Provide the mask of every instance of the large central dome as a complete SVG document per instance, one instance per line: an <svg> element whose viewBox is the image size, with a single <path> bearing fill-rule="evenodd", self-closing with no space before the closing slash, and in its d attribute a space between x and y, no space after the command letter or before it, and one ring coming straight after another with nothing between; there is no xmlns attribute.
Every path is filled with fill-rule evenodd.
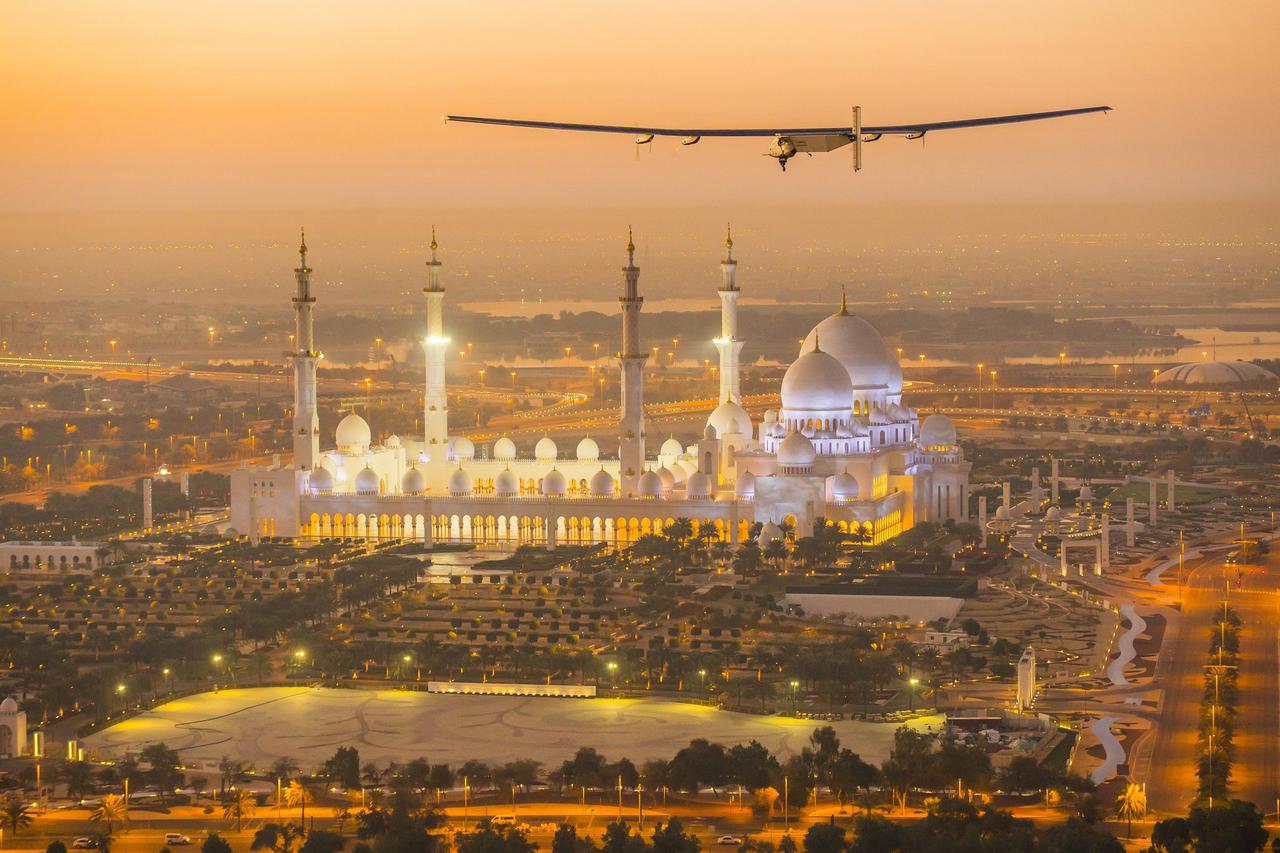
<svg viewBox="0 0 1280 853"><path fill-rule="evenodd" d="M801 347L802 352L812 350L815 340L820 340L823 351L829 353L845 367L855 390L882 390L889 395L899 395L902 389L902 372L897 360L886 347L878 331L864 319L847 312L843 303L839 312L823 320L809 332Z"/></svg>

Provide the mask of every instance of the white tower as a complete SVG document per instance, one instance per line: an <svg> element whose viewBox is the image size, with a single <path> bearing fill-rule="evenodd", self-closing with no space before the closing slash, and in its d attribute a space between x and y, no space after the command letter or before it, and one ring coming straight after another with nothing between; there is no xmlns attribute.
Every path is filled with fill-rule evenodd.
<svg viewBox="0 0 1280 853"><path fill-rule="evenodd" d="M621 369L620 468L621 492L624 496L634 494L642 472L645 453L645 434L643 400L643 370L648 354L641 345L639 334L639 320L643 299L638 292L639 269L634 263L635 246L629 229L627 249L628 263L624 269L624 294L619 299L622 311L622 345L618 357Z"/></svg>
<svg viewBox="0 0 1280 853"><path fill-rule="evenodd" d="M744 342L738 338L737 303L740 291L736 284L736 262L732 256L733 239L728 228L725 242L726 256L721 263L722 285L718 292L721 300L721 316L722 326L720 336L715 339L714 343L719 353L719 403L730 401L741 402L739 367L739 355Z"/></svg>
<svg viewBox="0 0 1280 853"><path fill-rule="evenodd" d="M313 470L318 464L320 455L317 401L317 363L321 355L315 350L313 334L313 309L315 300L310 291L310 275L312 271L307 265L305 235L303 230L299 248L300 265L295 271L297 289L293 302L295 313L295 336L296 348L290 355L294 364L294 404L293 435L294 469L306 471Z"/></svg>
<svg viewBox="0 0 1280 853"><path fill-rule="evenodd" d="M424 438L428 453L433 462L440 461L437 457L436 448L443 448L448 443L448 415L445 370L445 361L449 340L443 333L443 303L445 292L440 283L441 264L436 257L438 246L433 225L431 245L431 259L426 263L430 282L423 290L426 300L427 322L427 334L424 342L426 387L424 399Z"/></svg>

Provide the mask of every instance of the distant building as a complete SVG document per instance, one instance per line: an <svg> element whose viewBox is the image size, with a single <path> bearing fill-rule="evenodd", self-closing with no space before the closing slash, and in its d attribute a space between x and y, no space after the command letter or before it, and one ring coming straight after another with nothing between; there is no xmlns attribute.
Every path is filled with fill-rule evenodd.
<svg viewBox="0 0 1280 853"><path fill-rule="evenodd" d="M1016 703L1019 711L1024 711L1030 708L1036 692L1036 660L1033 648L1028 646L1021 655L1017 665L1017 690Z"/></svg>
<svg viewBox="0 0 1280 853"><path fill-rule="evenodd" d="M1240 361L1212 360L1183 364L1159 373L1154 380L1157 385L1170 386L1247 387L1274 387L1278 377L1269 370L1252 362Z"/></svg>
<svg viewBox="0 0 1280 853"><path fill-rule="evenodd" d="M971 636L966 631L938 631L930 630L924 632L922 640L919 645L925 648L935 650L941 653L946 653L963 648L968 648L971 642Z"/></svg>
<svg viewBox="0 0 1280 853"><path fill-rule="evenodd" d="M0 702L0 759L14 758L26 754L27 750L27 739L26 712L21 710L16 700L11 696Z"/></svg>
<svg viewBox="0 0 1280 853"><path fill-rule="evenodd" d="M91 572L96 568L110 562L104 552L105 548L101 542L69 541L10 541L0 542L0 570L23 571Z"/></svg>

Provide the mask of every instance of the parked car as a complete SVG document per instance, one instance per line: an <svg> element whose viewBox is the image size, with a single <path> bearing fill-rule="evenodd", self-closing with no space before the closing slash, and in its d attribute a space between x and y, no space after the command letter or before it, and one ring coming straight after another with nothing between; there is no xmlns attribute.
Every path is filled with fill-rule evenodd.
<svg viewBox="0 0 1280 853"><path fill-rule="evenodd" d="M192 844L191 839L187 836L177 833L166 833L164 840L165 846L187 846Z"/></svg>
<svg viewBox="0 0 1280 853"><path fill-rule="evenodd" d="M76 837L71 845L71 849L96 849L98 845L97 841L90 837Z"/></svg>
<svg viewBox="0 0 1280 853"><path fill-rule="evenodd" d="M741 846L743 843L743 837L730 834L718 836L717 843L718 845L727 846Z"/></svg>

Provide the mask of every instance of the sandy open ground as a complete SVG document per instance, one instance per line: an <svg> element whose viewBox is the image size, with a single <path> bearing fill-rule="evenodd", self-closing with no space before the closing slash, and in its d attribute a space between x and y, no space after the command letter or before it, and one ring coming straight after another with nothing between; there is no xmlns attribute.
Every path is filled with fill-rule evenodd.
<svg viewBox="0 0 1280 853"><path fill-rule="evenodd" d="M733 713L661 699L578 699L443 695L401 691L286 687L270 687L205 693L170 702L90 736L84 744L97 757L117 757L157 741L179 750L189 765L229 756L262 767L285 755L311 769L330 757L338 746L357 746L362 762L406 761L421 756L432 762L456 764L471 759L494 762L530 757L551 766L569 757L580 746L593 746L612 760L625 756L635 761L669 757L695 737L731 745L756 739L772 751L786 755L799 751L818 722ZM897 724L840 721L833 723L843 744L877 763L887 756ZM915 720L913 726L939 725L940 719Z"/></svg>

